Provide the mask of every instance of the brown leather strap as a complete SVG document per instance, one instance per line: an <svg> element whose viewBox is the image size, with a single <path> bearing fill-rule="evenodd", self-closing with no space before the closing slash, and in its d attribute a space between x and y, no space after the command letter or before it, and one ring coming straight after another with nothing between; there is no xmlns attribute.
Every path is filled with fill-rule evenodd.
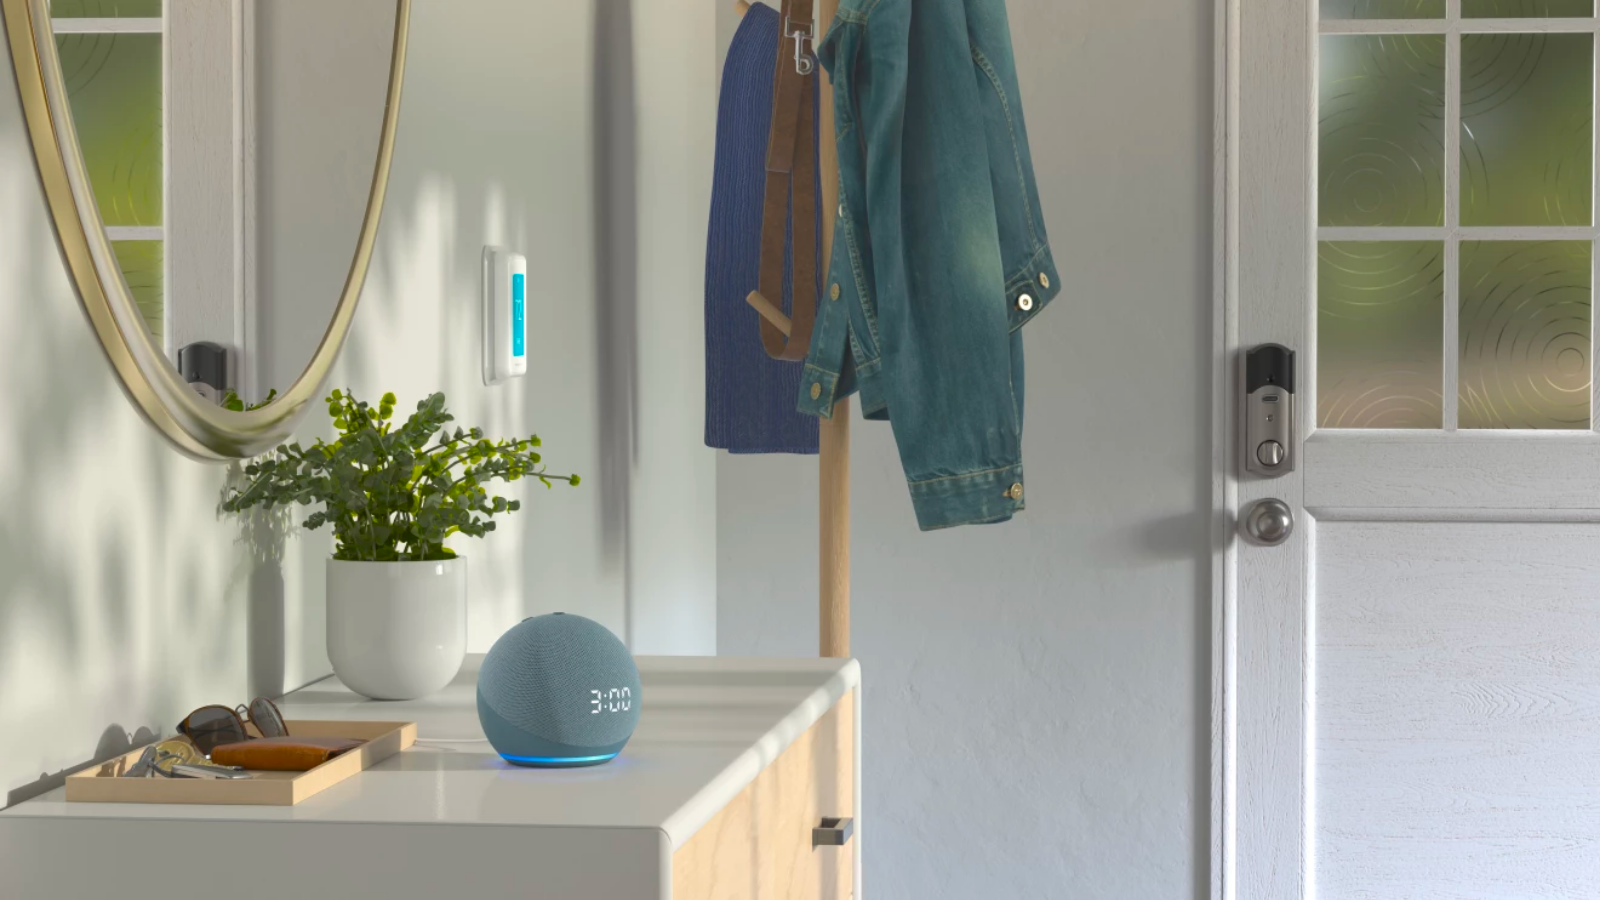
<svg viewBox="0 0 1600 900"><path fill-rule="evenodd" d="M814 60L809 74L802 75L796 66L799 58L809 59L810 47L795 44L814 35L813 0L784 0L774 84L773 114L769 137L758 291L773 304L781 303L788 223L793 219L792 258L793 278L791 328L787 337L773 324L761 318L761 338L766 352L775 359L803 360L808 353L817 305L817 221L815 121L816 72Z"/></svg>

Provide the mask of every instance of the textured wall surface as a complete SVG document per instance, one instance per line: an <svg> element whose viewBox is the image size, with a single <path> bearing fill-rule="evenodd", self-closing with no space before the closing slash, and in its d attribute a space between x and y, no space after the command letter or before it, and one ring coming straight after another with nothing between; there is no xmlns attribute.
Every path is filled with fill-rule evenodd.
<svg viewBox="0 0 1600 900"><path fill-rule="evenodd" d="M883 423L854 422L853 649L864 670L866 890L876 900L994 897L1150 900L1204 896L1208 855L1209 635L1208 546L1210 395L1212 4L1199 0L1110 3L1008 0L1045 219L1065 282L1061 297L1026 332L1028 379L1025 449L1029 510L1011 524L919 534L890 433ZM719 652L806 656L816 652L815 461L789 458L719 457Z"/></svg>

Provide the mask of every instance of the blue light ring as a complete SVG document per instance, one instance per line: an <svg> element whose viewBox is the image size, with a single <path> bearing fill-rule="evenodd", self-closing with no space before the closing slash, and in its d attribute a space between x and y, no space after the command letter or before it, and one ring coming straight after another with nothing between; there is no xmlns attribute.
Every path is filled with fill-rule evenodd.
<svg viewBox="0 0 1600 900"><path fill-rule="evenodd" d="M507 762L523 766L534 766L557 767L590 765L602 763L615 758L619 755L619 751L613 753L582 757L525 757L506 754L500 754Z"/></svg>

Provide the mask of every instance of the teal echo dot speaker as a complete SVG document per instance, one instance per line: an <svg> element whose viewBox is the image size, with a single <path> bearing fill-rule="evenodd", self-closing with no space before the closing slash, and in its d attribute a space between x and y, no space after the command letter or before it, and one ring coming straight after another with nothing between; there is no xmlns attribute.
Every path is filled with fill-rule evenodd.
<svg viewBox="0 0 1600 900"><path fill-rule="evenodd" d="M491 745L506 761L519 766L553 768L599 765L616 757L631 738L640 716L641 686L637 667L626 646L603 625L581 616L558 613L524 620L497 639L480 668L477 689L477 706L482 728Z"/></svg>

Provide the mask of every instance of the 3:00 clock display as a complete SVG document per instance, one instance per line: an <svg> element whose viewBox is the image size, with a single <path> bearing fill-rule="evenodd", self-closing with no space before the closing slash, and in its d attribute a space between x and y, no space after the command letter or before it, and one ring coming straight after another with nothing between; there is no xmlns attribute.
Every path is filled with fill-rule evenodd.
<svg viewBox="0 0 1600 900"><path fill-rule="evenodd" d="M627 687L607 689L591 689L591 714L597 715L608 712L623 712L631 710L631 689Z"/></svg>

